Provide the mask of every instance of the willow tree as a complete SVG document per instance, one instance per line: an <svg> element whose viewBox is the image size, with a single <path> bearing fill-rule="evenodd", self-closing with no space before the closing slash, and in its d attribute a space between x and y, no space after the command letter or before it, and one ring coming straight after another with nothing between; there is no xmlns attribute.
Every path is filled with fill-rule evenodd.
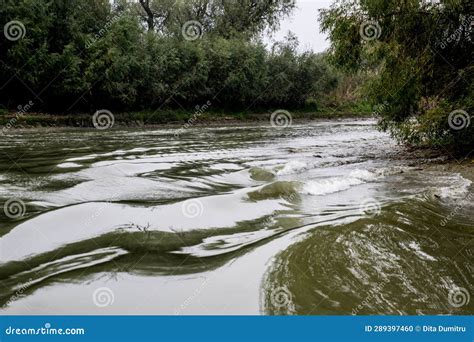
<svg viewBox="0 0 474 342"><path fill-rule="evenodd" d="M47 0L0 0L0 23L5 31L0 36L0 108L13 110L33 99L35 111L69 113L106 108L115 112L123 111L194 108L212 99L212 110L247 110L251 107L264 110L281 107L290 109L311 103L334 87L335 80L325 61L312 53L299 54L293 38L269 52L259 37L264 30L275 30L280 19L294 7L294 2L285 0L151 0L147 1L114 0ZM141 4L148 6L153 15L150 20ZM175 118L163 116L163 120L181 120L177 114Z"/></svg>
<svg viewBox="0 0 474 342"><path fill-rule="evenodd" d="M430 1L408 0L338 0L330 8L319 12L323 31L328 33L331 41L330 53L332 61L337 65L347 70L371 70L375 77L368 90L376 112L380 117L380 124L383 129L389 130L402 141L419 145L443 147L467 155L474 147L474 134L472 118L474 111L474 39L474 9L472 0Z"/></svg>
<svg viewBox="0 0 474 342"><path fill-rule="evenodd" d="M183 25L191 20L199 24L199 29L208 34L213 34L225 38L229 38L246 36L250 39L267 28L271 31L277 28L281 19L291 13L295 7L295 2L286 0L166 0L140 0L133 4L142 20L146 25L149 31L156 31L166 35L173 35L180 36ZM127 3L127 0L117 0L116 3Z"/></svg>

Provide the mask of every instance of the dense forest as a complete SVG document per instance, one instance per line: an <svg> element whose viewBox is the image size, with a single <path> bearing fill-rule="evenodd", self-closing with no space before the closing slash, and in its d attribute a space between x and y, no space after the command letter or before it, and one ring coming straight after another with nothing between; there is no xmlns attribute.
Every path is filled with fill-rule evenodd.
<svg viewBox="0 0 474 342"><path fill-rule="evenodd" d="M11 22L10 37L1 36L0 76L3 86L1 103L11 109L32 99L44 112L87 111L102 108L119 111L153 109L163 106L191 108L211 100L214 107L245 109L251 105L255 107L281 106L292 108L304 106L310 99L335 88L336 76L322 56L311 52L297 53L298 40L290 34L285 41L266 48L261 39L263 32L271 32L277 28L280 19L290 14L295 5L290 1L210 1L143 0L138 2L116 1L113 5L107 0L55 0L43 1L31 0L7 1L0 8L1 23Z"/></svg>
<svg viewBox="0 0 474 342"><path fill-rule="evenodd" d="M380 120L380 127L408 144L443 148L464 153L473 149L474 142L473 125L471 119L474 108L474 90L473 3L469 0L428 1L424 0L337 0L331 7L319 13L322 30L328 34L331 44L329 51L321 54L299 51L297 38L289 33L284 41L266 47L262 36L274 33L282 19L291 15L297 3L286 0L192 0L186 1L164 0L111 1L105 0L1 0L0 17L4 33L0 38L0 112L5 112L33 106L36 112L71 114L106 108L115 112L150 110L155 111L165 108L188 110L206 103L212 103L212 109L235 110L313 109L328 104L339 108L348 99L356 103L364 103Z"/></svg>

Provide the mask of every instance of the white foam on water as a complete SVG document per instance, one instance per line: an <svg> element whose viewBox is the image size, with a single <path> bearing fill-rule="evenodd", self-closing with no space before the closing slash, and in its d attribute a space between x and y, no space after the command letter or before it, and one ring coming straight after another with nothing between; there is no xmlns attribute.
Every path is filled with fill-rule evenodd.
<svg viewBox="0 0 474 342"><path fill-rule="evenodd" d="M438 195L442 198L460 198L464 197L469 193L469 189L472 183L473 182L463 177L458 173L449 178L452 180L453 184L449 186L445 187L441 187L438 192Z"/></svg>
<svg viewBox="0 0 474 342"><path fill-rule="evenodd" d="M436 258L422 251L422 250L419 244L414 241L413 241L408 244L402 244L402 246L404 249L413 251L414 253L422 259L430 261L436 261Z"/></svg>
<svg viewBox="0 0 474 342"><path fill-rule="evenodd" d="M365 183L375 180L377 177L377 175L373 173L366 170L353 170L348 176L344 177L341 176L337 177L319 180L315 180L307 182L304 186L302 192L309 195L323 195L337 192L346 190L353 186L359 185Z"/></svg>
<svg viewBox="0 0 474 342"><path fill-rule="evenodd" d="M307 169L308 165L304 162L296 160L291 160L284 165L282 169L278 170L276 174L280 176L282 175L286 175L298 173Z"/></svg>
<svg viewBox="0 0 474 342"><path fill-rule="evenodd" d="M92 154L88 155L79 157L75 157L66 159L65 161L73 162L74 161L78 161L89 160L97 158L100 155L96 154Z"/></svg>
<svg viewBox="0 0 474 342"><path fill-rule="evenodd" d="M356 169L356 170L350 172L349 177L351 177L366 181L368 182L371 181L375 180L377 177L377 175L375 173L365 170Z"/></svg>
<svg viewBox="0 0 474 342"><path fill-rule="evenodd" d="M74 168L81 167L83 166L77 163L71 162L65 162L67 163L62 163L57 165L58 168Z"/></svg>

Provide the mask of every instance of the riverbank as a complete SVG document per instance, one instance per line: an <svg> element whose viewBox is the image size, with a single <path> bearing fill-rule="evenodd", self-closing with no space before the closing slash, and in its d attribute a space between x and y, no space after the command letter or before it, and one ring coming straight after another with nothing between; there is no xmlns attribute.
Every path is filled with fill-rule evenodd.
<svg viewBox="0 0 474 342"><path fill-rule="evenodd" d="M116 113L112 111L113 127L137 127L161 125L206 125L242 123L249 122L268 122L275 110L247 111L204 111L199 108L192 110L178 110L138 111ZM94 127L93 119L94 113L55 114L36 112L10 112L0 116L0 128L65 127L77 127L90 128ZM315 110L277 110L286 113L286 117L292 120L335 119L346 118L367 118L373 114L366 108L353 108L327 108Z"/></svg>

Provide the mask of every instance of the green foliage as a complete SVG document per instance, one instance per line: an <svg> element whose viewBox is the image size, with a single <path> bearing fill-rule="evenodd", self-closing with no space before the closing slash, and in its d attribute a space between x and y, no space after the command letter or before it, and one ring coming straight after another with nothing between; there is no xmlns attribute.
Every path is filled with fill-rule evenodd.
<svg viewBox="0 0 474 342"><path fill-rule="evenodd" d="M281 18L290 14L296 5L293 1L257 0L179 0L141 0L128 5L125 0L120 0L121 7L130 9L139 16L142 22L149 30L161 33L163 35L182 38L181 33L183 24L188 21L198 21L201 25L203 32L209 35L225 38L245 37L250 38L255 37L264 30L274 31L278 26Z"/></svg>
<svg viewBox="0 0 474 342"><path fill-rule="evenodd" d="M118 2L113 8L107 0L54 0L42 1L30 0L8 1L0 9L1 24L17 19L25 25L26 33L24 38L11 42L1 35L0 76L4 87L0 104L13 108L38 96L34 109L56 112L89 111L105 108L115 111L133 111L165 109L191 109L210 100L214 109L246 110L251 107L274 109L279 106L294 108L305 106L308 99L317 100L335 86L337 79L323 56L297 52L298 41L290 35L287 40L276 45L269 51L258 38L258 33L277 27L279 19L290 12L294 5L290 2L270 1L183 1L171 6L168 0L151 1L150 5L154 13L154 30L149 30L144 12L139 3ZM183 22L193 19L202 22L202 36L195 40L185 40L181 31ZM199 10L204 4L208 4L204 12ZM246 10L254 14L249 18Z"/></svg>
<svg viewBox="0 0 474 342"><path fill-rule="evenodd" d="M370 83L368 94L381 117L381 127L390 131L402 141L419 145L432 146L443 146L462 153L471 151L474 146L474 123L468 124L474 112L473 85L474 68L472 64L474 57L474 8L471 0L442 0L438 2L411 0L401 2L397 0L338 0L330 9L321 11L322 30L328 33L331 39L330 58L333 63L346 70L373 71L375 77ZM451 112L457 110L464 110L465 128L453 127ZM368 26L373 31L364 31Z"/></svg>

